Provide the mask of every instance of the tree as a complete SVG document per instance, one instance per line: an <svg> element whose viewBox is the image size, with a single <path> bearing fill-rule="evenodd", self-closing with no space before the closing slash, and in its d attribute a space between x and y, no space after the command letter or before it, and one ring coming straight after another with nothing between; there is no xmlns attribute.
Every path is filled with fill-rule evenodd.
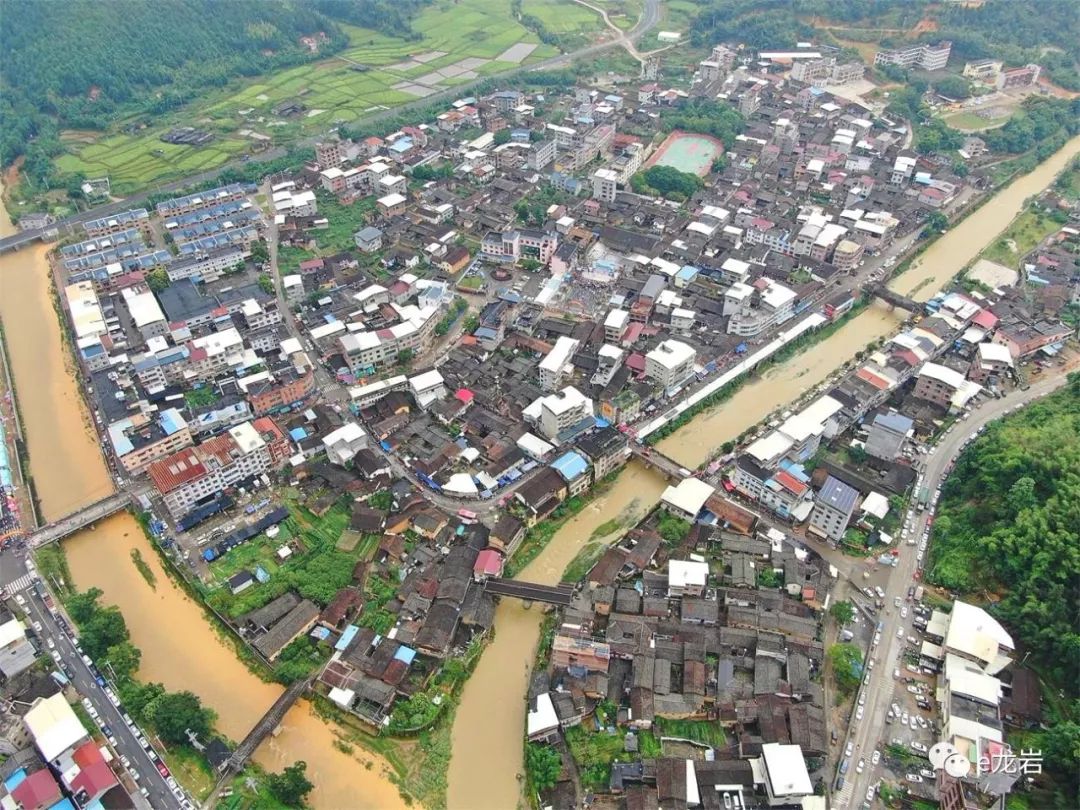
<svg viewBox="0 0 1080 810"><path fill-rule="evenodd" d="M128 640L109 647L106 652L106 658L118 680L124 680L133 677L138 670L141 660L141 651Z"/></svg>
<svg viewBox="0 0 1080 810"><path fill-rule="evenodd" d="M279 774L272 774L268 777L267 787L277 800L289 807L303 807L307 796L315 786L306 776L306 762L301 760L287 767Z"/></svg>
<svg viewBox="0 0 1080 810"><path fill-rule="evenodd" d="M928 235L941 234L948 226L949 222L947 216L943 213L939 211L933 211L928 215L924 229L924 233Z"/></svg>
<svg viewBox="0 0 1080 810"><path fill-rule="evenodd" d="M274 284L269 275L265 273L261 273L257 278L257 285L261 291L269 295L274 294L275 290Z"/></svg>
<svg viewBox="0 0 1080 810"><path fill-rule="evenodd" d="M855 613L853 605L850 601L842 600L833 603L829 608L829 612L833 619L841 626L850 624L854 618Z"/></svg>
<svg viewBox="0 0 1080 810"><path fill-rule="evenodd" d="M526 772L535 791L541 792L554 786L557 782L562 770L562 761L559 752L551 746L546 744L529 743L526 748Z"/></svg>
<svg viewBox="0 0 1080 810"><path fill-rule="evenodd" d="M164 742L171 744L185 744L189 742L188 730L206 740L210 735L215 717L212 711L202 706L200 699L190 691L166 693L153 700L145 709L145 715Z"/></svg>
<svg viewBox="0 0 1080 810"><path fill-rule="evenodd" d="M781 577L772 567L766 567L759 570L757 574L757 585L762 588L771 589L779 587L782 583Z"/></svg>
<svg viewBox="0 0 1080 810"><path fill-rule="evenodd" d="M511 132L508 127L495 132L493 140L494 145L502 145L510 142L511 138Z"/></svg>
<svg viewBox="0 0 1080 810"><path fill-rule="evenodd" d="M170 280L166 271L162 268L157 268L149 273L146 278L147 284L152 292L160 292L167 288L170 284Z"/></svg>
<svg viewBox="0 0 1080 810"><path fill-rule="evenodd" d="M678 196L684 199L690 197L704 185L700 177L694 174L681 171L670 166L655 165L631 177L631 185L636 193L659 195L671 198Z"/></svg>
<svg viewBox="0 0 1080 810"><path fill-rule="evenodd" d="M91 658L97 659L106 655L109 648L127 641L129 637L129 632L119 608L113 606L98 608L88 621L84 622L81 626L81 644Z"/></svg>
<svg viewBox="0 0 1080 810"><path fill-rule="evenodd" d="M935 91L939 94L948 98L956 100L967 99L970 95L970 85L964 78L954 75L950 75L935 80L933 84Z"/></svg>
<svg viewBox="0 0 1080 810"><path fill-rule="evenodd" d="M396 358L398 366L408 367L414 358L414 351L411 349L403 349L398 352Z"/></svg>
<svg viewBox="0 0 1080 810"><path fill-rule="evenodd" d="M269 261L269 250L265 241L261 240L255 240L251 246L251 261L257 264L263 264Z"/></svg>
<svg viewBox="0 0 1080 810"><path fill-rule="evenodd" d="M98 608L98 601L103 592L95 586L84 592L75 594L68 599L66 606L69 614L76 623L80 625L89 620Z"/></svg>
<svg viewBox="0 0 1080 810"><path fill-rule="evenodd" d="M853 644L847 643L840 643L829 646L827 654L832 667L833 677L841 694L847 694L851 692L857 687L861 680L863 668L862 661L862 654L859 648Z"/></svg>
<svg viewBox="0 0 1080 810"><path fill-rule="evenodd" d="M162 684L158 683L140 684L135 680L129 679L118 684L119 696L123 705L132 716L142 721L148 721L147 708L152 705L154 701L165 694L165 690Z"/></svg>
<svg viewBox="0 0 1080 810"><path fill-rule="evenodd" d="M519 265L521 268L527 272L535 272L541 267L541 263L537 260L531 257L527 257L520 260Z"/></svg>

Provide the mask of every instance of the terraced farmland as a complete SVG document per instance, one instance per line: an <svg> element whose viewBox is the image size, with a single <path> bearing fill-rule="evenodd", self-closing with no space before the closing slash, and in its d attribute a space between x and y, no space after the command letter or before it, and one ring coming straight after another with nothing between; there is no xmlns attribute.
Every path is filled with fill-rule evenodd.
<svg viewBox="0 0 1080 810"><path fill-rule="evenodd" d="M344 26L352 45L342 53L318 62L267 75L241 85L235 84L134 134L112 134L95 141L82 133L68 142L69 153L57 158L57 165L63 172L81 172L89 177L110 176L114 193L127 195L150 185L219 166L241 153L253 151L253 133L281 144L299 136L323 132L338 124L354 122L366 114L413 101L452 86L556 55L555 48L540 43L535 35L510 17L510 0L440 0L423 11L413 23L420 39L408 41L363 28ZM158 139L163 131L183 124L215 133L215 140L202 147L167 144ZM582 20L568 0L529 0L531 14L565 10ZM301 112L287 119L277 117L272 109L288 101L302 106ZM586 8L576 7L598 24L600 19Z"/></svg>

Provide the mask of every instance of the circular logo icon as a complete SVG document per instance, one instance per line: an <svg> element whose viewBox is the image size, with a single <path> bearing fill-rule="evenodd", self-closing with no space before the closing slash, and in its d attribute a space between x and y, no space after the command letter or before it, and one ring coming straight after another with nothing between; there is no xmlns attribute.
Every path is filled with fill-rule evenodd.
<svg viewBox="0 0 1080 810"><path fill-rule="evenodd" d="M966 777L969 773L971 769L971 764L963 754L957 752L949 756L944 763L944 769L946 773L958 779Z"/></svg>
<svg viewBox="0 0 1080 810"><path fill-rule="evenodd" d="M934 770L939 770L943 768L947 759L954 754L958 753L958 749L950 743L942 741L937 743L931 747L928 753L929 760Z"/></svg>

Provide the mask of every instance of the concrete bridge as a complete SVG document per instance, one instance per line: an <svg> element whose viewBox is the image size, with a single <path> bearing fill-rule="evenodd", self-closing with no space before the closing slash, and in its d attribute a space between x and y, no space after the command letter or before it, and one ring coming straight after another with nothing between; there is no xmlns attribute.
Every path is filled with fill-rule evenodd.
<svg viewBox="0 0 1080 810"><path fill-rule="evenodd" d="M132 502L135 495L126 491L121 491L108 496L86 506L58 520L53 521L38 529L29 536L28 543L31 548L38 548L61 540L101 520L127 508Z"/></svg>
<svg viewBox="0 0 1080 810"><path fill-rule="evenodd" d="M871 295L878 298L893 307L903 309L912 313L918 313L922 311L924 305L908 297L893 291L883 284L875 283L864 286L865 291Z"/></svg>
<svg viewBox="0 0 1080 810"><path fill-rule="evenodd" d="M689 471L677 462L655 448L634 442L630 445L632 454L640 461L646 465L656 470L670 480L680 481L689 476Z"/></svg>
<svg viewBox="0 0 1080 810"><path fill-rule="evenodd" d="M500 578L486 579L485 587L488 593L495 595L512 597L528 602L539 602L564 607L569 606L575 587L569 583L561 583L557 586L548 586L539 584Z"/></svg>

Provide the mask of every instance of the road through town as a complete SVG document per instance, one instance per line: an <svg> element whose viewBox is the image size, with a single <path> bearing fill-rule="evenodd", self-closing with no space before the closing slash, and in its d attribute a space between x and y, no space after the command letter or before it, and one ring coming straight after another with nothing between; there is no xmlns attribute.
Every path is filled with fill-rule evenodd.
<svg viewBox="0 0 1080 810"><path fill-rule="evenodd" d="M886 744L885 717L899 683L892 677L904 650L906 641L896 633L902 627L904 637L913 634L911 610L905 618L893 603L897 597L906 605L907 589L916 583L915 573L922 565L917 558L918 546L899 545L900 557L885 586L884 607L877 617L883 624L879 645L871 647L866 659L876 662L861 690L866 695L862 721L852 720L846 741L854 743L844 786L834 798L833 806L840 809L860 806L865 799L869 787L879 783L882 765L872 766L870 761L875 750L883 751ZM932 493L940 486L950 465L963 448L968 438L973 436L986 424L1063 386L1067 380L1063 369L1054 369L1060 373L1040 380L1027 390L1018 390L1002 398L985 401L965 420L956 422L926 458L923 485ZM917 540L921 538L931 516L928 510L917 516L911 535ZM864 773L856 773L856 765L861 758L867 762Z"/></svg>

